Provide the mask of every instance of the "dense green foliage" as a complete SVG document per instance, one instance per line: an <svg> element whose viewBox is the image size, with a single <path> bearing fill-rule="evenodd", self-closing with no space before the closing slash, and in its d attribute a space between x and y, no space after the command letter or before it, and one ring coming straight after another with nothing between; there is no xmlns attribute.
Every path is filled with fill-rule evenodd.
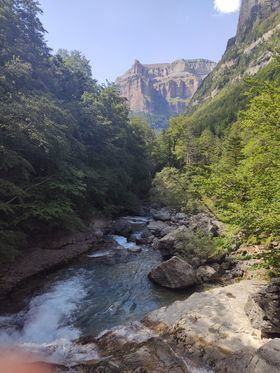
<svg viewBox="0 0 280 373"><path fill-rule="evenodd" d="M139 204L139 198L143 197L149 187L152 168L150 149L153 139L151 132L143 122L135 120L129 121L128 110L123 99L119 97L116 87L112 85L100 86L92 77L89 61L78 52L59 51L57 55L52 55L44 40L45 31L39 19L40 11L35 0L0 0L0 197L0 237L1 243L0 258L13 257L24 243L24 239L64 229L73 229L82 228L90 219L96 211L114 213L135 210Z"/></svg>
<svg viewBox="0 0 280 373"><path fill-rule="evenodd" d="M280 58L276 58L254 78L247 79L239 84L228 85L213 99L200 106L193 114L176 118L171 121L169 129L159 136L157 150L158 171L153 184L153 194L157 202L168 203L170 207L179 207L184 211L194 212L201 211L210 211L229 226L228 230L230 239L234 236L231 232L238 232L243 241L253 243L277 241L280 237L280 222L279 218L280 204L280 157L279 153L280 131Z"/></svg>

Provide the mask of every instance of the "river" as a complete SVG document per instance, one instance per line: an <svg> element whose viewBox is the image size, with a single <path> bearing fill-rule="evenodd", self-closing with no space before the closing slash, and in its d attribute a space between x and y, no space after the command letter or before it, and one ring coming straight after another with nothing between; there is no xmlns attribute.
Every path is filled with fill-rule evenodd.
<svg viewBox="0 0 280 373"><path fill-rule="evenodd" d="M188 296L188 292L172 292L154 285L148 280L147 275L151 269L161 262L161 257L159 252L147 246L140 246L141 251L136 253L129 253L131 246L135 247L135 243L128 242L126 238L121 236L112 236L111 238L123 247L118 249L124 252L116 259L111 255L115 247L89 252L72 265L47 276L42 280L37 280L35 289L31 291L25 291L21 309L16 312L4 312L0 317L0 345L5 347L10 346L19 346L28 350L44 351L50 361L63 362L71 348L71 341L83 336L91 335L95 336L107 329L135 320L139 320L150 311L169 304L178 299L184 299ZM144 220L142 218L132 218L136 224ZM135 234L140 234L136 230Z"/></svg>

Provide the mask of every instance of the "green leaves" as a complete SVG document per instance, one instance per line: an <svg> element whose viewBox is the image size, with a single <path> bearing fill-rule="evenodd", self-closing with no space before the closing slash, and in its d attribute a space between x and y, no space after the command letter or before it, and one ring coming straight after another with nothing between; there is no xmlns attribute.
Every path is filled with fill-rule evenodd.
<svg viewBox="0 0 280 373"><path fill-rule="evenodd" d="M280 155L279 151L280 135L280 63L278 55L269 65L259 73L258 77L248 79L237 86L226 87L219 95L202 105L192 115L175 118L171 121L169 129L162 133L158 139L158 147L163 154L159 158L159 169L165 165L161 171L157 173L153 183L153 198L158 202L187 211L194 211L193 208L212 211L223 221L241 232L244 240L253 243L266 241L268 238L280 240ZM248 100L247 109L242 110L244 104ZM224 127L223 137L218 129ZM226 123L226 128L220 123ZM244 96L245 88L248 90Z"/></svg>
<svg viewBox="0 0 280 373"><path fill-rule="evenodd" d="M143 197L149 188L153 165L151 156L153 137L145 123L131 122L128 117L128 109L124 99L119 96L117 88L113 85L99 86L92 76L89 61L78 51L61 50L53 57L44 40L45 33L39 18L41 12L35 0L0 0L0 184L0 237L3 241L0 258L6 256L12 258L25 243L17 237L23 234L28 238L35 235L51 234L57 230L68 230L83 229L97 210L108 213L117 213L135 210L139 205L139 198Z"/></svg>

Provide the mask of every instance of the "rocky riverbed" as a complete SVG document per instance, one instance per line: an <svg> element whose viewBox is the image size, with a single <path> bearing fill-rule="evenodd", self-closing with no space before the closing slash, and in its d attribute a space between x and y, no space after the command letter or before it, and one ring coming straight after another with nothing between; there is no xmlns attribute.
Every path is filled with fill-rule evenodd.
<svg viewBox="0 0 280 373"><path fill-rule="evenodd" d="M0 323L0 342L2 351L21 351L26 357L47 362L46 368L52 372L193 372L279 372L279 317L280 281L267 286L264 282L253 280L241 280L249 263L237 261L234 257L223 254L207 258L191 256L188 261L174 255L183 234L200 230L215 236L221 234L223 226L211 216L200 214L192 216L163 210L151 210L146 216L121 218L111 223L97 226L85 235L54 243L40 248L41 256L37 267L29 263L27 270L19 271L27 258L20 258L15 273L2 272L2 293L10 293L16 300L14 310L2 301ZM79 256L70 266L48 275L45 273ZM30 277L34 279L28 281L30 289L22 282ZM22 289L12 292L20 284ZM52 260L46 260L49 252ZM37 276L44 273L44 278ZM9 306L13 303L10 297Z"/></svg>

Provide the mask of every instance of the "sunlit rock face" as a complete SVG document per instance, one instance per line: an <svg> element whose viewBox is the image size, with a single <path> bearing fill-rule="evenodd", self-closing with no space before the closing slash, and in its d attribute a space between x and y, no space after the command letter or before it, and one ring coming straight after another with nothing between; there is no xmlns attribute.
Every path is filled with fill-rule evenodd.
<svg viewBox="0 0 280 373"><path fill-rule="evenodd" d="M143 64L136 60L131 68L122 76L118 78L116 82L119 87L121 95L128 99L129 108L132 113L142 113L167 118L184 112L191 98L205 77L212 71L216 64L212 61L201 59L189 60L181 59L170 63L148 64Z"/></svg>
<svg viewBox="0 0 280 373"><path fill-rule="evenodd" d="M253 23L257 18L263 18L267 17L274 12L278 10L279 11L280 4L280 0L243 0L241 6L237 34L239 34L247 27L249 23Z"/></svg>
<svg viewBox="0 0 280 373"><path fill-rule="evenodd" d="M260 70L271 62L275 53L273 49L278 47L280 36L280 0L242 0L237 31L236 35L228 41L227 47L221 60L213 70L201 84L195 93L188 107L193 110L192 106L197 106L211 99L219 94L224 87L229 86L233 83L235 84L242 80L245 76L252 75L256 75Z"/></svg>

